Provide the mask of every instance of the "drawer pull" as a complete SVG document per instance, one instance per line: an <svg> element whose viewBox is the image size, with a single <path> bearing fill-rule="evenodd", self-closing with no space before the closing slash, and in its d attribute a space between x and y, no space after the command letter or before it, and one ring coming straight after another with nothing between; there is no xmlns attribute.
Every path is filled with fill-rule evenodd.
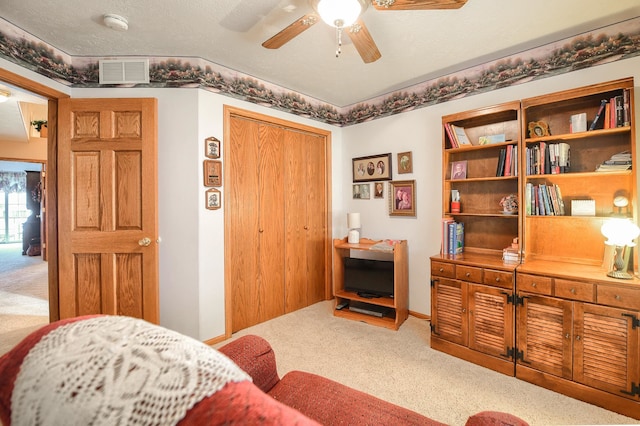
<svg viewBox="0 0 640 426"><path fill-rule="evenodd" d="M439 268L439 272L444 272L444 268L440 267L442 268Z"/></svg>
<svg viewBox="0 0 640 426"><path fill-rule="evenodd" d="M565 336L566 339L569 339L570 338L570 334L568 333L566 333Z"/></svg>
<svg viewBox="0 0 640 426"><path fill-rule="evenodd" d="M614 299L615 298L618 302L619 301L623 298L619 295L615 295Z"/></svg>
<svg viewBox="0 0 640 426"><path fill-rule="evenodd" d="M466 313L466 308L463 308L462 311L462 313Z"/></svg>
<svg viewBox="0 0 640 426"><path fill-rule="evenodd" d="M530 285L534 288L538 287L536 286L538 285L534 282Z"/></svg>
<svg viewBox="0 0 640 426"><path fill-rule="evenodd" d="M576 294L576 292L575 288L571 288L570 291L572 294Z"/></svg>
<svg viewBox="0 0 640 426"><path fill-rule="evenodd" d="M581 336L579 335L577 335L576 338L576 340L580 341L581 340Z"/></svg>
<svg viewBox="0 0 640 426"><path fill-rule="evenodd" d="M496 277L495 280L496 282L500 282L500 277Z"/></svg>
<svg viewBox="0 0 640 426"><path fill-rule="evenodd" d="M470 275L470 272L468 272L464 275L467 277L470 277L471 273Z"/></svg>

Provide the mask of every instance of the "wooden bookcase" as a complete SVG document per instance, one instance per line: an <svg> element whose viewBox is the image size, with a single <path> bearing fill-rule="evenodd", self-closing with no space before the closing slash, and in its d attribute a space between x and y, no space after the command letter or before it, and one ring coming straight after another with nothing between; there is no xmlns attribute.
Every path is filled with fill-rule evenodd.
<svg viewBox="0 0 640 426"><path fill-rule="evenodd" d="M371 247L380 241L361 238L359 244L349 244L346 237L342 239L334 239L333 250L333 287L336 307L345 302L355 301L389 308L389 313L382 317L378 317L349 310L348 307L340 310L334 309L335 316L361 321L374 325L388 328L396 331L408 317L408 274L407 241L403 240L396 243L392 252L387 252L371 250ZM365 298L344 289L344 271L343 258L351 256L352 252L367 252L374 253L381 258L394 261L394 297Z"/></svg>
<svg viewBox="0 0 640 426"><path fill-rule="evenodd" d="M634 89L633 78L628 78L530 98L515 102L443 117L443 122L464 126L472 143L483 133L497 128L507 135L518 125L520 134L511 137L519 155L518 178L490 177L495 167L495 146L468 146L453 148L446 132L443 138L443 215L465 223L465 248L461 255L439 254L431 257L432 315L431 347L550 389L640 420L640 280L637 275L638 257L636 248L633 261L634 277L628 280L607 277L604 240L600 228L614 212L613 199L618 196L627 196L630 205L624 212L637 224ZM571 117L586 112L588 129L603 101L626 93L628 102L628 122L605 129L599 121L594 130L576 131L570 127ZM528 150L559 143L568 144L571 165L560 173L531 172L527 167ZM564 215L539 215L527 210L530 188L542 185L561 188L559 201L564 203ZM517 193L520 207L518 215L504 217L492 212L498 200L508 192ZM596 168L613 155L628 151L632 160L631 170L596 172ZM507 264L500 260L501 250L516 236L520 238L521 263ZM572 199L595 201L595 214L588 216L572 216ZM467 178L462 181L450 179L451 162L467 160ZM449 209L451 188L461 191L461 213L452 214ZM529 131L530 122L544 130L542 135ZM514 279L511 287L507 284L510 272Z"/></svg>

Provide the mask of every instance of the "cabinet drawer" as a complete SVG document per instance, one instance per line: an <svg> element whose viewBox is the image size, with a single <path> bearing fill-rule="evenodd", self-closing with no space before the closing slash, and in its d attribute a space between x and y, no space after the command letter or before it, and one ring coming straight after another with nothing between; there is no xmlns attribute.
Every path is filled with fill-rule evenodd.
<svg viewBox="0 0 640 426"><path fill-rule="evenodd" d="M534 275L522 274L518 274L517 277L516 284L518 291L524 291L542 294L551 295L551 289L552 279L548 277L542 277Z"/></svg>
<svg viewBox="0 0 640 426"><path fill-rule="evenodd" d="M431 266L431 274L434 276L438 276L450 278L455 278L455 264L442 262L432 261Z"/></svg>
<svg viewBox="0 0 640 426"><path fill-rule="evenodd" d="M456 278L465 281L479 283L483 283L482 279L483 275L483 271L482 268L473 267L458 265L456 269Z"/></svg>
<svg viewBox="0 0 640 426"><path fill-rule="evenodd" d="M483 283L489 285L509 289L513 289L513 274L510 272L508 272L488 269L484 269L484 274Z"/></svg>
<svg viewBox="0 0 640 426"><path fill-rule="evenodd" d="M640 306L640 288L636 289L602 285L598 285L597 290L597 302L601 304L637 310Z"/></svg>
<svg viewBox="0 0 640 426"><path fill-rule="evenodd" d="M588 302L595 302L595 285L590 283L579 282L561 279L555 279L555 295L559 297Z"/></svg>

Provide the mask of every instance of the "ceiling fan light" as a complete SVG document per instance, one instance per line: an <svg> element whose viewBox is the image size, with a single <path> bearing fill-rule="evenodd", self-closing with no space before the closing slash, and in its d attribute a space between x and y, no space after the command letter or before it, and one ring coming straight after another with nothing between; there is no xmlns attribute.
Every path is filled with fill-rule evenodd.
<svg viewBox="0 0 640 426"><path fill-rule="evenodd" d="M11 95L11 92L8 90L0 89L0 103L7 101Z"/></svg>
<svg viewBox="0 0 640 426"><path fill-rule="evenodd" d="M363 3L359 0L319 0L317 7L317 11L323 21L329 25L340 28L351 26L357 19L364 10Z"/></svg>

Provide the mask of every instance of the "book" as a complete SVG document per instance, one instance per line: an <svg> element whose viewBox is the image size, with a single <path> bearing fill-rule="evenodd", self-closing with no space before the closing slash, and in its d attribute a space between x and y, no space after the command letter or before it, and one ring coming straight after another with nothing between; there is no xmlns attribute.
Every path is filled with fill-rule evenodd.
<svg viewBox="0 0 640 426"><path fill-rule="evenodd" d="M560 215L565 215L565 207L564 202L562 198L560 187L556 184L555 183L554 188L556 193L556 197L557 197Z"/></svg>
<svg viewBox="0 0 640 426"><path fill-rule="evenodd" d="M468 145L472 145L472 144L466 133L465 129L463 127L454 125L455 124L450 124L450 126L453 132L455 138L459 146Z"/></svg>
<svg viewBox="0 0 640 426"><path fill-rule="evenodd" d="M484 136L479 137L479 145L483 145L497 143L505 142L506 140L505 134L498 134L494 135L490 135Z"/></svg>
<svg viewBox="0 0 640 426"><path fill-rule="evenodd" d="M612 127L622 127L623 125L624 119L623 108L623 97L622 95L618 95L614 97L615 101L615 126Z"/></svg>
<svg viewBox="0 0 640 426"><path fill-rule="evenodd" d="M629 89L624 89L623 94L623 125L626 126L630 126L630 93Z"/></svg>
<svg viewBox="0 0 640 426"><path fill-rule="evenodd" d="M457 148L459 147L451 129L449 123L445 123L444 126L445 132L447 135L451 145L451 148Z"/></svg>
<svg viewBox="0 0 640 426"><path fill-rule="evenodd" d="M448 254L455 254L456 246L457 246L456 235L457 237L456 228L456 222L453 222L453 221L448 223Z"/></svg>
<svg viewBox="0 0 640 426"><path fill-rule="evenodd" d="M464 244L464 223L460 222L456 222L458 223L455 223L456 227L455 248L454 254L460 254L463 252Z"/></svg>
<svg viewBox="0 0 640 426"><path fill-rule="evenodd" d="M603 99L597 112L595 117L591 123L588 130L591 131L596 129L597 124L601 117L605 109L607 103L607 99Z"/></svg>
<svg viewBox="0 0 640 426"><path fill-rule="evenodd" d="M506 148L506 154L504 167L504 171L503 175L506 176L511 176L512 157L513 147L512 145L508 145Z"/></svg>
<svg viewBox="0 0 640 426"><path fill-rule="evenodd" d="M496 172L496 176L499 177L504 175L504 167L506 156L506 148L501 148L499 152L498 159L498 163Z"/></svg>
<svg viewBox="0 0 640 426"><path fill-rule="evenodd" d="M531 182L527 182L525 189L525 209L526 215L530 215L532 214L532 210L531 195L533 185Z"/></svg>

